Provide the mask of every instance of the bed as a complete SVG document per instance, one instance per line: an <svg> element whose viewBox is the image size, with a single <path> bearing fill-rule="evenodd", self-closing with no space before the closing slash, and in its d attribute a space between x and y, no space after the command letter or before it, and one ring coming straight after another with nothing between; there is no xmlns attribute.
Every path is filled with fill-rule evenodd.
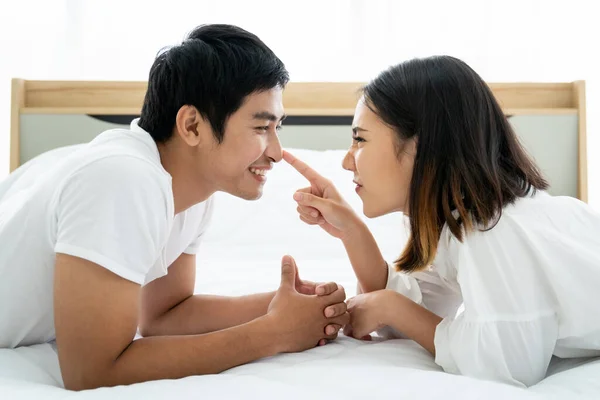
<svg viewBox="0 0 600 400"><path fill-rule="evenodd" d="M276 398L435 398L446 397L468 399L600 398L600 359L553 360L546 379L529 389L525 389L443 373L427 352L411 341L401 340L362 342L342 335L333 343L301 353L280 355L231 369L222 374L161 381L75 393L64 390L53 344L0 350L0 399L44 398L49 399L77 398L89 399L110 397L116 399L147 398ZM284 253L295 257L302 277L316 281L336 281L344 285L349 296L353 295L356 282L342 245L315 227L305 226L297 217L292 195L295 190L306 185L306 181L288 166L281 163L271 172L261 201L248 202L220 193L216 194L214 222L205 239L199 256L196 292L235 295L276 289L279 281L280 259ZM84 143L105 129L126 124L139 113L145 89L145 82L74 82L30 81L15 79L13 83L13 102L11 132L11 171L37 155L52 149ZM585 83L579 81L564 83L489 83L522 141L549 179L552 193L587 199L585 115ZM354 207L360 209L359 200L354 192L351 175L339 166L350 140L350 125L360 83L293 83L285 90L284 103L289 117L280 136L283 146L331 179ZM372 230L386 258L390 260L397 256L406 238L403 215L396 214L373 220L365 220Z"/></svg>

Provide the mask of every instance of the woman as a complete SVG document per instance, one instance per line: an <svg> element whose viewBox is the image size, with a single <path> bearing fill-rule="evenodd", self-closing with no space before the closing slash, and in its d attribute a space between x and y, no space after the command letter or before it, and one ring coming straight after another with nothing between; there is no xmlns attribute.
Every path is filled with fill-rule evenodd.
<svg viewBox="0 0 600 400"><path fill-rule="evenodd" d="M403 336L414 340L434 355L436 362L447 372L529 386L543 380L551 357L600 356L600 216L578 199L547 195L547 182L522 147L488 86L466 63L451 57L434 57L408 61L383 72L365 87L354 116L352 145L343 161L343 167L353 173L365 216L372 218L394 212L403 212L410 220L410 239L392 269L388 267L370 232L329 181L287 152L283 158L307 177L312 185L294 194L301 220L316 225L343 241L358 280L360 294L348 301L351 320L344 333L360 339L381 327L389 327Z"/></svg>

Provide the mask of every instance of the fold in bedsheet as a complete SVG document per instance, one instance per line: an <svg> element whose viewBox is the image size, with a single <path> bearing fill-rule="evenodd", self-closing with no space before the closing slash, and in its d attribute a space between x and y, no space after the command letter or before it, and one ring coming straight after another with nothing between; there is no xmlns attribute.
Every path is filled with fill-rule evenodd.
<svg viewBox="0 0 600 400"><path fill-rule="evenodd" d="M327 398L362 399L374 397L381 399L416 398L422 399L447 398L449 394L459 394L461 399L526 399L539 398L535 393L509 386L452 375L441 372L426 351L411 341L399 340L383 342L362 342L342 336L337 342L301 353L280 355L235 368L218 375L193 377L177 380L165 380L114 388L104 388L75 394L60 388L58 364L55 353L50 345L44 345L0 351L0 398L13 400L37 398L52 399L103 399L132 399L143 398L147 400L170 398L184 399L213 398L250 398L255 396L264 399L323 399Z"/></svg>

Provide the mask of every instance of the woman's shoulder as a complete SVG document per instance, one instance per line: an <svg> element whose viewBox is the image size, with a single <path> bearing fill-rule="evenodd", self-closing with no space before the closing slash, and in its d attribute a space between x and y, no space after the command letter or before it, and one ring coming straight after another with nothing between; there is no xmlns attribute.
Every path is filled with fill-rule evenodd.
<svg viewBox="0 0 600 400"><path fill-rule="evenodd" d="M554 196L545 191L537 191L525 197L519 198L510 204L505 206L499 219L497 224L506 225L511 223L517 224L523 229L530 227L533 229L548 229L574 227L581 229L588 227L593 227L600 228L600 213L584 202L576 198L568 196Z"/></svg>
<svg viewBox="0 0 600 400"><path fill-rule="evenodd" d="M443 229L439 246L445 246L449 248L460 247L486 246L492 244L499 244L516 241L523 244L533 241L552 239L565 238L569 236L582 237L589 235L600 236L600 214L587 204L575 198L566 196L554 196L545 191L537 191L524 197L519 198L504 207L496 219L487 225L481 224L475 224L474 229L463 234L462 241L452 234L446 225Z"/></svg>

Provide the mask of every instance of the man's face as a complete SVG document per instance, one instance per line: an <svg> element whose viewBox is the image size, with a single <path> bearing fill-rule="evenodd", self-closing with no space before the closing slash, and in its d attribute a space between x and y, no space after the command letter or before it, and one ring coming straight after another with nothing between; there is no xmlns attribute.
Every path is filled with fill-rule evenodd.
<svg viewBox="0 0 600 400"><path fill-rule="evenodd" d="M278 135L278 131L284 116L281 88L274 88L269 90L249 95L245 98L243 105L228 118L225 126L223 140L220 144L213 137L214 143L204 155L203 165L211 172L204 177L211 179L211 185L217 190L222 191L247 200L254 200L260 198L267 178L267 173L272 167L274 162L279 162L282 157L282 150Z"/></svg>

